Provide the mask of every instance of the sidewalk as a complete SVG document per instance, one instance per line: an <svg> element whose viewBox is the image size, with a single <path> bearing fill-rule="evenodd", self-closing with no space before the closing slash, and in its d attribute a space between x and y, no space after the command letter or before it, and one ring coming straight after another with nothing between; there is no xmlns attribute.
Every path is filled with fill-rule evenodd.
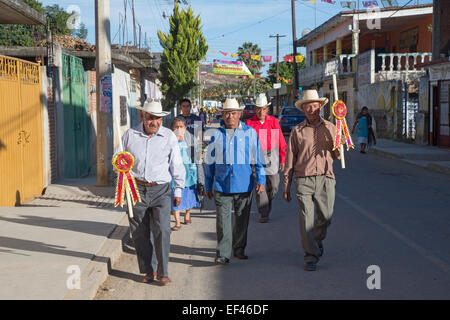
<svg viewBox="0 0 450 320"><path fill-rule="evenodd" d="M43 196L19 207L0 207L0 299L93 299L98 288L108 276L108 269L122 253L122 242L129 236L127 216L122 208L114 208L113 203L114 187L102 188L96 186L96 177L85 179L63 181L61 184L50 185ZM80 277L80 289L69 290L70 284L74 284L78 273Z"/></svg>
<svg viewBox="0 0 450 320"><path fill-rule="evenodd" d="M450 174L450 150L443 149L431 146L423 146L383 139L377 139L377 145L370 148L368 152L395 159L427 169L443 173Z"/></svg>

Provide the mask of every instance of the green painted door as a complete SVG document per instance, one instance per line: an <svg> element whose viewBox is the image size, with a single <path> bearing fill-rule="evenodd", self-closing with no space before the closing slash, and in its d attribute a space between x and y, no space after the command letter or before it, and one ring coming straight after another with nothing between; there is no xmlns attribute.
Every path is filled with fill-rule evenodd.
<svg viewBox="0 0 450 320"><path fill-rule="evenodd" d="M88 175L89 171L89 123L87 89L87 77L83 67L82 59L63 53L63 94L64 116L64 156L65 178L78 178Z"/></svg>

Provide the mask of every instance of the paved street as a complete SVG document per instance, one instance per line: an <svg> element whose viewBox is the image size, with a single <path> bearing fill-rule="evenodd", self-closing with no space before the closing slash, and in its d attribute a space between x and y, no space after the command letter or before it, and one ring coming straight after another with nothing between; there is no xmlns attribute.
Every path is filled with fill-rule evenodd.
<svg viewBox="0 0 450 320"><path fill-rule="evenodd" d="M207 209L201 213L197 210L192 216L193 225L183 225L182 229L172 233L169 272L173 283L166 287L140 283L136 257L131 241L124 249L124 253L114 266L109 277L99 290L96 299L450 299L450 293L450 219L449 215L450 199L450 176L433 172L396 160L384 158L370 153L365 155L353 151L346 154L347 169L341 170L339 161L334 163L337 180L337 193L333 220L324 243L325 251L316 272L307 272L302 269L303 260L298 223L296 199L287 204L278 192L270 222L266 224L258 223L254 203L249 229L247 253L250 260L244 261L233 259L228 266L215 266L214 261L216 240L214 207L212 202L207 202ZM381 290L369 290L365 284L369 275L366 271L369 265L378 265L381 270Z"/></svg>

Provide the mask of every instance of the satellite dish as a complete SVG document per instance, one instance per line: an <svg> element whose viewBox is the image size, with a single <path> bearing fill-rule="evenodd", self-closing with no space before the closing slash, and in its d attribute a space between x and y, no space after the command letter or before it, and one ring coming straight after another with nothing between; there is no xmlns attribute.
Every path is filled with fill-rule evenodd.
<svg viewBox="0 0 450 320"><path fill-rule="evenodd" d="M303 30L301 34L302 36L303 37L309 33L311 32L311 30L307 28Z"/></svg>

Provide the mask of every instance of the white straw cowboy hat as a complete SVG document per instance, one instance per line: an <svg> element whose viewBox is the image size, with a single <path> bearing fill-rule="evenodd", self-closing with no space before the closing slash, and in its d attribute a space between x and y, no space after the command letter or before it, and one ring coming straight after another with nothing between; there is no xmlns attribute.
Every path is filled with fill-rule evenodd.
<svg viewBox="0 0 450 320"><path fill-rule="evenodd" d="M246 107L244 106L241 107L238 102L235 98L229 99L231 98L227 98L223 105L221 109L222 112L229 111L240 111L244 109Z"/></svg>
<svg viewBox="0 0 450 320"><path fill-rule="evenodd" d="M299 100L295 102L295 106L300 109L303 104L311 102L318 102L322 105L320 106L322 107L327 104L329 100L326 97L320 98L319 97L317 90L306 90L303 95L301 100Z"/></svg>
<svg viewBox="0 0 450 320"><path fill-rule="evenodd" d="M140 110L158 117L163 117L168 115L171 113L162 110L162 106L160 102L158 101L153 100L151 101L146 101L143 106L143 107L136 106L136 109Z"/></svg>
<svg viewBox="0 0 450 320"><path fill-rule="evenodd" d="M256 107L266 107L270 106L271 103L269 103L265 94L263 92L261 95L260 93L257 97L255 104Z"/></svg>

